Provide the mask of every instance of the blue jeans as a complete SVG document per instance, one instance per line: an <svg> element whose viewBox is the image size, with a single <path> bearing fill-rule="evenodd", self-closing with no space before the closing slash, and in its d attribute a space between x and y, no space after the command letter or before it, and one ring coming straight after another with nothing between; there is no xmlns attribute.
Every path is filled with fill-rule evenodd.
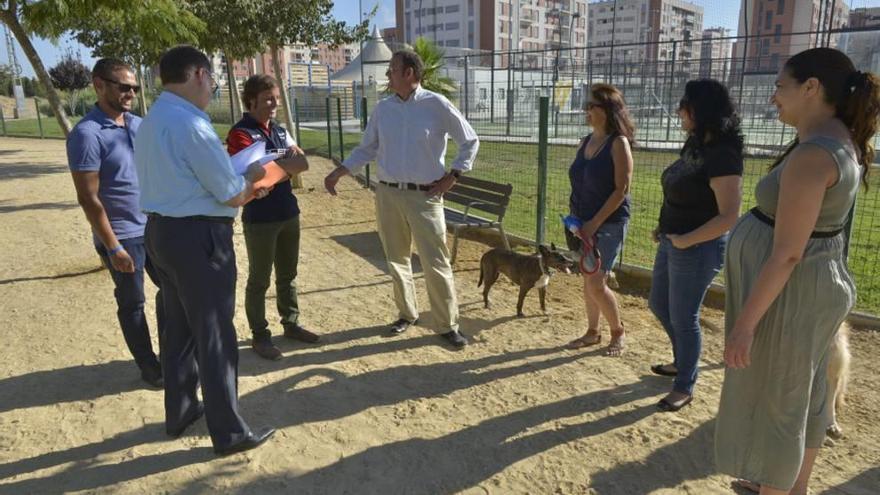
<svg viewBox="0 0 880 495"><path fill-rule="evenodd" d="M678 371L673 387L675 391L691 395L698 375L698 366L701 350L701 331L699 321L700 307L711 282L721 269L727 240L727 235L683 249L677 248L662 234L655 260L649 302L650 309L662 324L672 343L675 367Z"/></svg>
<svg viewBox="0 0 880 495"><path fill-rule="evenodd" d="M143 236L118 240L134 262L135 269L133 273L118 272L112 267L107 250L103 245L95 245L96 249L110 273L115 286L114 293L117 305L117 316L126 344L136 363L140 369L159 368L159 362L153 350L144 309L145 302L144 285L144 276L145 270L155 286L159 287L159 281L152 264L146 253ZM164 314L160 290L156 296L156 315L158 327L157 335L161 347L164 330Z"/></svg>

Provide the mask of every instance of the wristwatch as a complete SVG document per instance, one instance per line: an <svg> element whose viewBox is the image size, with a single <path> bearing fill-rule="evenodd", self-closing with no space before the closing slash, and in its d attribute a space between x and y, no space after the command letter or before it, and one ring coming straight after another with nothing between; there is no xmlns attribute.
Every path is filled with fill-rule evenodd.
<svg viewBox="0 0 880 495"><path fill-rule="evenodd" d="M461 175L461 171L456 169L452 169L451 171L450 169L450 175L454 177L457 181L459 179Z"/></svg>

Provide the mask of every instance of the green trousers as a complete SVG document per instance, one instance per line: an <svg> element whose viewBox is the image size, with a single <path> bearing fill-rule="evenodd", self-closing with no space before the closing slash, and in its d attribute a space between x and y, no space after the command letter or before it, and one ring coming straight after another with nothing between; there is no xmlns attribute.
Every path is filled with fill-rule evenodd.
<svg viewBox="0 0 880 495"><path fill-rule="evenodd" d="M245 294L245 307L248 323L255 339L271 337L266 318L265 297L269 286L273 265L275 270L276 302L281 324L285 327L296 325L299 317L296 282L300 237L300 223L298 216L282 222L254 223L245 223L243 227L249 263L249 271Z"/></svg>

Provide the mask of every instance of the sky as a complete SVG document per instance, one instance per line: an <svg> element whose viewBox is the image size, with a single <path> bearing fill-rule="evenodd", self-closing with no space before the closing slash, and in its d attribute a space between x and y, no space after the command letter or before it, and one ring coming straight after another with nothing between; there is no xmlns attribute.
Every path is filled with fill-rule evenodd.
<svg viewBox="0 0 880 495"><path fill-rule="evenodd" d="M332 16L353 25L359 21L359 3L366 12L378 5L377 13L372 24L382 28L395 26L395 0L335 0ZM735 32L738 20L740 2L736 0L690 0L704 7L704 27L725 27ZM67 38L63 38L55 43L42 39L32 40L47 69L54 66L64 55L67 51L72 50L90 68L95 60L88 49ZM33 77L33 70L16 43L17 57L24 75ZM880 7L880 0L846 0L851 8L868 7ZM7 64L8 56L4 43L0 50L0 64Z"/></svg>

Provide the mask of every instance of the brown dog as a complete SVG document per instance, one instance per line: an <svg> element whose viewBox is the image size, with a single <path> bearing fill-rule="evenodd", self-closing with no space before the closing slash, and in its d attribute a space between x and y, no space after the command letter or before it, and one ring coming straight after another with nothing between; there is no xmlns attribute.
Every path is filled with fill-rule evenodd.
<svg viewBox="0 0 880 495"><path fill-rule="evenodd" d="M839 329L829 349L829 360L827 370L828 394L832 399L832 423L825 431L830 438L838 439L842 437L843 431L838 421L838 417L845 402L845 393L848 381L851 356L849 348L849 340L850 326L844 322Z"/></svg>
<svg viewBox="0 0 880 495"><path fill-rule="evenodd" d="M480 262L480 275L478 286L485 284L483 291L484 303L487 309L490 305L488 295L491 288L497 280L500 273L504 273L512 282L520 287L517 305L517 317L524 316L522 310L524 299L529 290L534 287L538 287L540 304L542 311L546 311L545 297L547 285L553 269L570 273L574 263L564 256L552 244L550 249L542 245L538 246L538 255L526 255L499 248L492 249L483 255Z"/></svg>

